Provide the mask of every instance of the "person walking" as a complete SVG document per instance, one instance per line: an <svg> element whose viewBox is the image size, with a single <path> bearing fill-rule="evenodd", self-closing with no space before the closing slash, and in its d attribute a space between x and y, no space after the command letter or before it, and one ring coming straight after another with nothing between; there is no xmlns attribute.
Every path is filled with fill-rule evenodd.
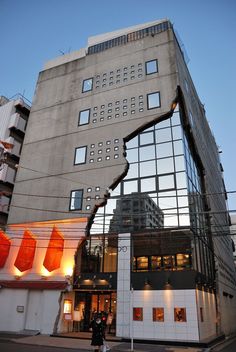
<svg viewBox="0 0 236 352"><path fill-rule="evenodd" d="M102 322L101 317L99 314L91 323L90 326L92 329L92 336L91 345L96 347L94 352L99 352L99 351L101 347L104 343L103 341L105 340L105 328Z"/></svg>

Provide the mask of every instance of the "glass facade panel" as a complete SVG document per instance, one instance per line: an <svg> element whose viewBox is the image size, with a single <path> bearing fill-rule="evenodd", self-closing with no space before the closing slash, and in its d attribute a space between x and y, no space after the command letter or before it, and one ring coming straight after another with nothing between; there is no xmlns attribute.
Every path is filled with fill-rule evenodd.
<svg viewBox="0 0 236 352"><path fill-rule="evenodd" d="M141 192L146 192L155 191L156 187L156 180L153 176L152 178L149 178L141 179Z"/></svg>
<svg viewBox="0 0 236 352"><path fill-rule="evenodd" d="M167 175L163 176L159 176L158 179L159 186L159 190L173 189L175 188L174 175Z"/></svg>
<svg viewBox="0 0 236 352"><path fill-rule="evenodd" d="M129 194L134 192L138 192L138 182L137 180L133 180L131 181L125 181L124 184L124 194Z"/></svg>
<svg viewBox="0 0 236 352"><path fill-rule="evenodd" d="M172 140L171 130L170 128L166 128L164 129L156 130L156 143L160 143L167 142Z"/></svg>
<svg viewBox="0 0 236 352"><path fill-rule="evenodd" d="M140 134L140 145L153 144L154 140L154 137L153 132L146 132L148 133L144 133Z"/></svg>
<svg viewBox="0 0 236 352"><path fill-rule="evenodd" d="M156 174L156 164L155 160L151 160L151 161L142 162L139 164L140 168L140 177L142 177L154 175Z"/></svg>
<svg viewBox="0 0 236 352"><path fill-rule="evenodd" d="M79 117L78 125L82 125L87 124L89 123L90 115L90 109L85 110L81 111L80 110Z"/></svg>
<svg viewBox="0 0 236 352"><path fill-rule="evenodd" d="M155 147L154 145L150 145L152 146L140 147L140 161L143 161L151 159L155 159Z"/></svg>
<svg viewBox="0 0 236 352"><path fill-rule="evenodd" d="M127 150L127 158L129 161L130 162L137 162L138 160L138 150L136 147L135 149L131 149Z"/></svg>
<svg viewBox="0 0 236 352"><path fill-rule="evenodd" d="M157 160L157 170L158 174L174 173L174 165L173 158L163 158L165 159L161 159Z"/></svg>
<svg viewBox="0 0 236 352"><path fill-rule="evenodd" d="M70 202L70 210L81 210L82 208L83 194L83 190L73 190L75 191L71 191Z"/></svg>
<svg viewBox="0 0 236 352"><path fill-rule="evenodd" d="M157 144L156 146L157 158L161 158L171 156L173 155L173 150L172 143L163 143L161 144Z"/></svg>

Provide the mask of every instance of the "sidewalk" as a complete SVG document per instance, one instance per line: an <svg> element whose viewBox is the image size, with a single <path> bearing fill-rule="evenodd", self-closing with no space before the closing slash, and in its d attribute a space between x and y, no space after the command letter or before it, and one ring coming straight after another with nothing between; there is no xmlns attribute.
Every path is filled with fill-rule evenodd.
<svg viewBox="0 0 236 352"><path fill-rule="evenodd" d="M66 348L69 349L76 349L79 351L93 351L93 348L90 344L90 340L81 339L75 338L68 338L54 337L47 335L35 335L37 336L20 337L14 338L10 340L16 343L45 346ZM140 352L201 352L206 351L206 349L197 347L175 346L166 346L154 344L150 344L134 343L134 350ZM131 350L131 346L130 342L110 341L108 342L110 349L111 347L112 352L116 352L120 351L122 352L126 352Z"/></svg>

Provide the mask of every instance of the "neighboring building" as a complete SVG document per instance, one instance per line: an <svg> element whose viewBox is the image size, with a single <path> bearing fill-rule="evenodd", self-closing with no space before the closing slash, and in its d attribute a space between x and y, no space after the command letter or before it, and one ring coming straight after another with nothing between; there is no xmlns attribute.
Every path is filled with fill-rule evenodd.
<svg viewBox="0 0 236 352"><path fill-rule="evenodd" d="M234 256L234 260L235 266L236 268L236 250L235 252L236 244L236 215L231 215L231 235L233 242Z"/></svg>
<svg viewBox="0 0 236 352"><path fill-rule="evenodd" d="M18 94L18 95L11 99L7 99L5 96L0 96L0 224L3 228L7 222L9 207L16 174L16 165L19 164L19 159L24 138L27 123L30 110L30 106L26 102L25 98Z"/></svg>
<svg viewBox="0 0 236 352"><path fill-rule="evenodd" d="M67 332L73 329L86 332L93 314L100 311L109 316L109 331L124 338L196 342L211 341L217 337L235 331L236 307L236 280L222 172L217 145L206 120L204 108L198 97L171 24L168 20L161 20L90 38L87 48L61 57L46 64L44 70L40 73L23 148L10 211L8 226L4 239L9 252L0 272L1 304L0 330L16 331L30 328L45 333ZM124 205L129 199L131 204L126 210L129 227L124 229ZM137 217L139 210L144 214Z"/></svg>

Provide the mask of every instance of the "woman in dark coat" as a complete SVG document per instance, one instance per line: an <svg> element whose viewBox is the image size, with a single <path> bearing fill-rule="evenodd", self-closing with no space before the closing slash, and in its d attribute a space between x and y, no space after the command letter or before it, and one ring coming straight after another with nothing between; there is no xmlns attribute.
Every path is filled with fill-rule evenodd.
<svg viewBox="0 0 236 352"><path fill-rule="evenodd" d="M100 348L103 344L103 339L105 339L105 328L100 317L98 316L97 318L93 320L90 326L91 326L92 330L92 339L91 344L92 346L96 346L95 352L98 352Z"/></svg>

